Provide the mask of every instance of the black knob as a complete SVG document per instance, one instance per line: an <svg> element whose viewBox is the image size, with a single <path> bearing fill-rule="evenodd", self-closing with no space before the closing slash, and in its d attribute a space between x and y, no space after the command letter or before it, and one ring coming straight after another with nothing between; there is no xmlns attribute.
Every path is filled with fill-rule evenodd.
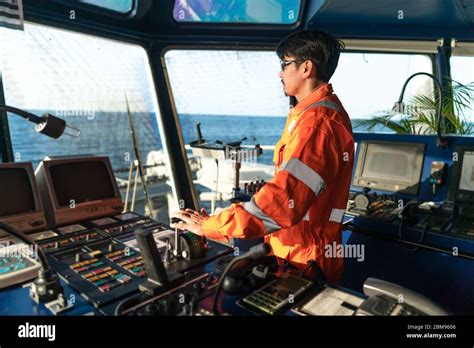
<svg viewBox="0 0 474 348"><path fill-rule="evenodd" d="M151 303L146 306L145 310L148 315L157 315L159 313L158 308L158 307L155 303Z"/></svg>
<svg viewBox="0 0 474 348"><path fill-rule="evenodd" d="M162 299L160 299L158 303L160 314L165 315L175 315L176 313L176 302L177 302L173 297L167 296Z"/></svg>

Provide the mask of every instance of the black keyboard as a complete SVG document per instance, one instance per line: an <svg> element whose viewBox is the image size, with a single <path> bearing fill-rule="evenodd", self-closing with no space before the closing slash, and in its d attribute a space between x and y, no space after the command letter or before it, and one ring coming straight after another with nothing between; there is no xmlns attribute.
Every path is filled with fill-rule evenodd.
<svg viewBox="0 0 474 348"><path fill-rule="evenodd" d="M294 304L297 298L305 291L311 287L314 283L308 280L292 274L284 274L283 276L271 282L262 288L250 294L243 299L243 303L248 307L267 314L273 315Z"/></svg>

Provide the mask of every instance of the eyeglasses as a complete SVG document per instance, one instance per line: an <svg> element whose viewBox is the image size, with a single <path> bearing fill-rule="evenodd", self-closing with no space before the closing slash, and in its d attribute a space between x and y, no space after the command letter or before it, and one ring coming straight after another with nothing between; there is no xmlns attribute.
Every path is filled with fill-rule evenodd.
<svg viewBox="0 0 474 348"><path fill-rule="evenodd" d="M280 61L281 69L281 71L284 71L286 67L287 66L293 63L301 63L304 61L298 60L295 60L291 61L287 61L289 62L284 61Z"/></svg>

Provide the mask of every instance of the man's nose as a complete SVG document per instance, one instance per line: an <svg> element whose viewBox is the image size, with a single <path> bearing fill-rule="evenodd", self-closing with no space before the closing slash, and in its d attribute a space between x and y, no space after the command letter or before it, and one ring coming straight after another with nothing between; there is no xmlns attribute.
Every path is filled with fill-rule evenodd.
<svg viewBox="0 0 474 348"><path fill-rule="evenodd" d="M284 78L283 77L283 71L280 71L279 74L280 79Z"/></svg>

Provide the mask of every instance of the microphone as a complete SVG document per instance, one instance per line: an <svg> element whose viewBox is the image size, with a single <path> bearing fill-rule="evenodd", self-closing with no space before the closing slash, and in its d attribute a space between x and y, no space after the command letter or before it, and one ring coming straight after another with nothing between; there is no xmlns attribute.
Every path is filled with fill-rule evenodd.
<svg viewBox="0 0 474 348"><path fill-rule="evenodd" d="M403 100L406 88L410 80L417 76L422 75L426 76L432 79L435 83L439 97L436 114L436 130L438 139L437 140L437 146L441 147L445 147L448 143L447 139L444 138L441 131L442 113L443 103L441 82L434 75L424 72L419 72L411 75L404 83L399 98L392 108L392 112L403 114L405 110L405 105L403 102Z"/></svg>
<svg viewBox="0 0 474 348"><path fill-rule="evenodd" d="M225 278L228 273L237 262L243 259L249 258L253 260L263 257L269 253L270 253L271 249L270 245L266 243L263 243L258 245L251 247L248 252L244 255L234 258L228 265L220 277L218 285L216 289L213 301L212 312L215 315L219 315L217 307L218 298Z"/></svg>
<svg viewBox="0 0 474 348"><path fill-rule="evenodd" d="M68 126L64 120L53 115L49 113L45 113L41 118L42 119L41 123L37 124L36 129L37 132L44 134L50 137L55 139L59 138L63 134L65 134L74 137L79 137L81 133L78 129Z"/></svg>
<svg viewBox="0 0 474 348"><path fill-rule="evenodd" d="M31 122L36 124L36 131L43 134L55 139L59 138L63 134L65 134L74 137L79 137L81 133L78 129L68 126L64 120L53 115L49 113L45 113L41 118L33 114L23 110L13 107L6 105L0 105L0 111L4 111L12 113L17 115Z"/></svg>

